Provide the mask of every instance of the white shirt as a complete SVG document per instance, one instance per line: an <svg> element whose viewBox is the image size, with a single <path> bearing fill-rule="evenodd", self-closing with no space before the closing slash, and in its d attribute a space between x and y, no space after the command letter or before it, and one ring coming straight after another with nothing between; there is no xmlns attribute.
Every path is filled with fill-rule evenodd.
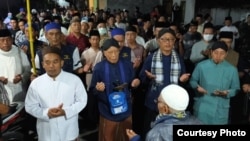
<svg viewBox="0 0 250 141"><path fill-rule="evenodd" d="M225 26L220 29L220 32L223 31L233 32L233 37L232 46L231 46L234 50L235 44L235 39L238 39L240 37L237 27L236 27L232 25L230 26ZM238 34L235 34L236 33Z"/></svg>
<svg viewBox="0 0 250 141"><path fill-rule="evenodd" d="M145 42L144 38L140 37L142 36L137 35L136 38L136 42L144 47L145 46Z"/></svg>
<svg viewBox="0 0 250 141"><path fill-rule="evenodd" d="M79 134L78 115L81 110L86 106L87 100L87 95L86 91L82 82L78 77L73 74L66 72L62 71L54 80L46 74L41 75L32 81L28 90L27 95L25 101L25 108L28 113L37 118L37 125L38 141L71 141L77 138ZM61 104L63 104L63 108L65 112L65 116L62 116L50 119L47 114L50 108L58 107Z"/></svg>
<svg viewBox="0 0 250 141"><path fill-rule="evenodd" d="M99 52L102 53L102 51L100 50L96 52L92 47L89 48L84 51L83 52L81 55L81 59L85 60L86 61L86 65L87 63L93 65L90 67L92 67L91 69L92 71L94 67L96 63L95 64L96 57ZM87 72L86 77L87 90L89 90L90 85L92 77L92 73L88 73Z"/></svg>
<svg viewBox="0 0 250 141"><path fill-rule="evenodd" d="M116 22L115 25L117 28L120 28L124 30L125 32L126 30L126 24L121 22L119 23Z"/></svg>

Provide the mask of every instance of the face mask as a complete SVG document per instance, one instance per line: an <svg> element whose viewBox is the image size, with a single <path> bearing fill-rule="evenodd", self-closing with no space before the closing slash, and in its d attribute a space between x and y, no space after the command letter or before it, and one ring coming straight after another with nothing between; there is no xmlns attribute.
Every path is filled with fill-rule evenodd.
<svg viewBox="0 0 250 141"><path fill-rule="evenodd" d="M205 41L211 41L212 40L214 35L212 34L203 34L203 37Z"/></svg>
<svg viewBox="0 0 250 141"><path fill-rule="evenodd" d="M105 34L107 34L107 29L105 28L98 28L99 33L101 36Z"/></svg>

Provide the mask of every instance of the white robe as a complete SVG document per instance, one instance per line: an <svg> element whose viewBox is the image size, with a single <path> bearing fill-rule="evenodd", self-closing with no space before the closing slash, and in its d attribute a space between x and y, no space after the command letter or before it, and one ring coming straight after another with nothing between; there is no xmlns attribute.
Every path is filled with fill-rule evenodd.
<svg viewBox="0 0 250 141"><path fill-rule="evenodd" d="M57 76L55 80L54 80L45 73L32 81L28 90L27 95L25 101L25 108L28 113L37 118L37 123L38 141L70 141L74 140L78 137L79 133L78 116L79 112L86 106L87 102L87 96L86 91L81 81L78 77L73 74L67 72L61 71L61 73ZM65 112L65 116L62 116L50 119L47 114L50 108L58 107L61 104L63 104L63 108Z"/></svg>
<svg viewBox="0 0 250 141"><path fill-rule="evenodd" d="M30 75L30 65L26 54L18 48L17 47L13 45L10 51L6 52L7 51L0 50L0 77L4 77L8 79L8 83L5 85L4 85L6 90L7 90L10 103L12 103L15 96L15 100L24 100L24 98L22 99L18 99L19 95L22 95L24 91L23 92L24 85L27 85L27 80L29 79ZM19 82L15 84L14 85L13 81L16 75L19 75L17 74L21 74L22 78L22 81Z"/></svg>

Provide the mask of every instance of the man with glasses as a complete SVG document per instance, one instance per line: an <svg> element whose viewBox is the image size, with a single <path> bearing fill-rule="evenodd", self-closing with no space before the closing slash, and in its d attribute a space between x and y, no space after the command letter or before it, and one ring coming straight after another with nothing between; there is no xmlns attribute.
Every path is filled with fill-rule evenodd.
<svg viewBox="0 0 250 141"><path fill-rule="evenodd" d="M159 95L161 90L166 86L170 84L179 84L185 82L189 79L190 74L186 74L185 72L185 68L184 63L182 59L174 49L174 46L176 38L174 31L170 29L165 29L160 30L156 39L159 46L159 49L157 50L153 53L148 56L145 61L139 75L141 82L147 82L146 87L147 85L147 92L145 102L146 109L144 127L145 130L144 133L145 134L149 131L151 122L154 121L158 113L157 104L154 103L154 99L156 99Z"/></svg>

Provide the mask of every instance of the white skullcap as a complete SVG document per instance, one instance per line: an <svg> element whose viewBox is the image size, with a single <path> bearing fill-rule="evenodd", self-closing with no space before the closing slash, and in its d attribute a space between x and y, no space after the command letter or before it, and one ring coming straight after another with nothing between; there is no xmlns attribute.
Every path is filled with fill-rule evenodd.
<svg viewBox="0 0 250 141"><path fill-rule="evenodd" d="M37 10L36 9L33 9L32 8L31 13L36 14L37 12Z"/></svg>
<svg viewBox="0 0 250 141"><path fill-rule="evenodd" d="M88 20L84 19L80 21L82 22L80 23L88 23Z"/></svg>
<svg viewBox="0 0 250 141"><path fill-rule="evenodd" d="M187 107L189 103L189 96L186 90L183 88L175 84L171 84L167 86L162 89L161 94L162 97L164 101L167 105L175 110L186 110Z"/></svg>

